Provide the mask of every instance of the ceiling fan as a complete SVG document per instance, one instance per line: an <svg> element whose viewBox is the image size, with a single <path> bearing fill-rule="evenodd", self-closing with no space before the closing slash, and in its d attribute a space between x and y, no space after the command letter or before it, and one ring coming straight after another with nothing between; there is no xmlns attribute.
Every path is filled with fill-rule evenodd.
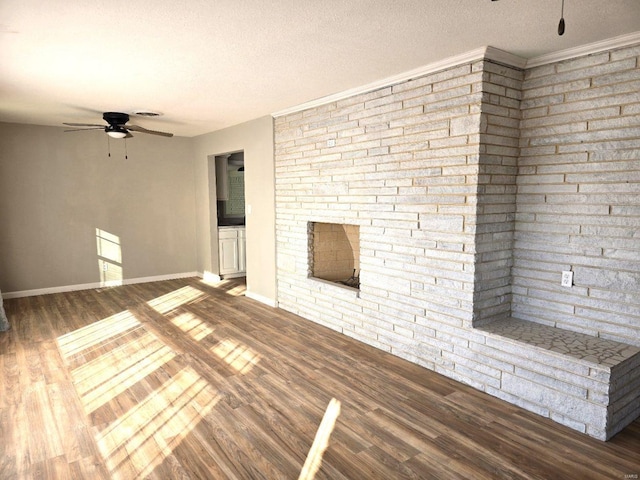
<svg viewBox="0 0 640 480"><path fill-rule="evenodd" d="M129 114L116 112L105 112L102 119L109 125L76 123L62 123L65 125L73 127L85 127L69 130L65 132L75 131L103 129L111 138L129 138L133 136L130 132L137 132L163 136L168 137L173 137L172 133L150 130L140 126L128 124L129 118Z"/></svg>

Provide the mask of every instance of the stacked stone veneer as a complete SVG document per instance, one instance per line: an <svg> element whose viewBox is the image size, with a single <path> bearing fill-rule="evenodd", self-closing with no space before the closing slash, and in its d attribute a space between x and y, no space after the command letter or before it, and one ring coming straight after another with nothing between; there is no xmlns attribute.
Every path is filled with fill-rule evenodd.
<svg viewBox="0 0 640 480"><path fill-rule="evenodd" d="M546 293L554 303L567 305L579 297L579 263L559 256L562 239L553 235L576 228L572 213L550 220L557 211L548 211L542 223L533 210L546 194L526 191L536 185L543 189L559 176L536 178L544 170L529 163L534 157L548 165L575 167L569 162L553 162L552 157L564 148L555 144L567 125L531 126L532 114L552 105L530 95L536 80L547 76L549 92L562 90L570 79L550 80L567 62L525 71L481 60L317 107L276 118L276 213L278 300L281 307L338 331L604 440L639 414L638 381L626 372L637 356L632 352L620 361L622 369L604 365L605 375L598 361L562 370L561 354L527 342L526 337L514 339L488 329L514 316L545 323L552 333L559 322L532 310L535 294L542 310ZM343 223L360 226L360 292L315 280L308 275L308 222ZM600 321L637 327L638 301L631 292L613 291L610 280L603 289L601 283L620 264L603 256L590 265L599 305L614 304L617 309L601 311ZM576 188L573 207L562 210L592 217L586 195ZM560 289L560 271L574 267L577 287ZM622 214L612 223L603 222L604 213L596 218L593 232L622 226ZM625 415L611 416L611 387L615 398L623 398ZM627 218L636 226L640 213L637 207L625 202ZM637 171L637 163L620 159L618 174ZM615 242L621 234L608 237L611 258L622 255ZM606 54L631 58L637 62L637 50L627 49ZM611 141L603 141L613 151L620 134L610 128ZM564 246L573 260L583 258L584 252ZM586 59L576 59L575 70L592 68ZM612 95L633 105L632 95L616 94L612 83ZM630 106L624 124L638 121ZM633 277L628 266L620 278L629 283ZM553 241L553 248L542 248L547 234ZM538 258L544 266L527 273ZM595 377L606 380L588 389ZM627 254L625 263L639 263ZM629 236L620 243L630 245L633 237ZM573 123L572 116L565 113L565 122ZM541 280L548 292L538 291ZM557 306L546 309L557 314Z"/></svg>
<svg viewBox="0 0 640 480"><path fill-rule="evenodd" d="M487 335L483 344L472 344L472 350L485 354L503 363L500 390L487 387L487 392L581 431L586 431L591 435L601 439L608 439L638 417L640 381L640 348L627 344L548 326L540 323L513 319L497 321L479 328Z"/></svg>
<svg viewBox="0 0 640 480"><path fill-rule="evenodd" d="M526 70L523 86L522 114L513 277L513 316L640 346L640 69L638 63L640 46L607 52ZM570 289L560 287L560 270L573 270L574 286Z"/></svg>
<svg viewBox="0 0 640 480"><path fill-rule="evenodd" d="M513 240L516 210L516 182L519 139L520 106L523 71L485 61L483 71L479 158L477 185L474 249L475 253L474 268L473 326L479 326L509 315L511 304L511 275Z"/></svg>

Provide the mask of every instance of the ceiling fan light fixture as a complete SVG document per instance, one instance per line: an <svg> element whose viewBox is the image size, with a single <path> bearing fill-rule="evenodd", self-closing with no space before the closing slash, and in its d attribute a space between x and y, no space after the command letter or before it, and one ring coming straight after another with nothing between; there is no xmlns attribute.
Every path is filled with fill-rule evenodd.
<svg viewBox="0 0 640 480"><path fill-rule="evenodd" d="M109 126L104 128L107 134L108 135L112 138L121 139L126 137L128 133L129 132L125 129L119 126Z"/></svg>
<svg viewBox="0 0 640 480"><path fill-rule="evenodd" d="M65 122L62 124L73 127L85 127L83 128L75 128L71 130L64 130L67 131L92 130L98 130L103 129L108 136L116 139L129 138L133 136L130 132L137 132L168 137L173 137L172 133L165 132L147 129L137 125L129 125L128 122L130 118L129 114L120 112L103 112L103 119L107 124L106 126L98 124L78 123L71 123ZM157 112L147 112L147 115L141 115L149 117L162 115Z"/></svg>

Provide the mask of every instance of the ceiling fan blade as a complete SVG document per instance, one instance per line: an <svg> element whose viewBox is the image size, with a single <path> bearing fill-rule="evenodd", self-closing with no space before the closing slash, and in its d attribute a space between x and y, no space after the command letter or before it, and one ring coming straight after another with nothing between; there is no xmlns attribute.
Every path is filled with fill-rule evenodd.
<svg viewBox="0 0 640 480"><path fill-rule="evenodd" d="M171 137L174 135L171 133L163 132L159 131L151 130L146 129L146 128L135 125L130 125L128 124L124 126L126 129L138 132L150 134L163 136L167 137Z"/></svg>
<svg viewBox="0 0 640 480"><path fill-rule="evenodd" d="M105 126L106 125L95 124L75 123L66 123L65 121L64 125L76 127L99 127L104 128Z"/></svg>
<svg viewBox="0 0 640 480"><path fill-rule="evenodd" d="M85 131L96 130L104 130L104 127L100 126L95 126L97 127L82 128L74 129L70 129L63 131L66 132Z"/></svg>

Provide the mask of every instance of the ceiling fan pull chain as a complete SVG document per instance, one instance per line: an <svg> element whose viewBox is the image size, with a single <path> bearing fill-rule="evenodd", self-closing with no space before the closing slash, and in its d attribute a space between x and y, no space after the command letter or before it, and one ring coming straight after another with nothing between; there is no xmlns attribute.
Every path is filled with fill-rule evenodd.
<svg viewBox="0 0 640 480"><path fill-rule="evenodd" d="M111 137L107 136L108 150L108 155L109 159L111 157L110 150L110 138Z"/></svg>
<svg viewBox="0 0 640 480"><path fill-rule="evenodd" d="M127 144L127 140L125 137L124 141L125 149L125 159L128 159Z"/></svg>

